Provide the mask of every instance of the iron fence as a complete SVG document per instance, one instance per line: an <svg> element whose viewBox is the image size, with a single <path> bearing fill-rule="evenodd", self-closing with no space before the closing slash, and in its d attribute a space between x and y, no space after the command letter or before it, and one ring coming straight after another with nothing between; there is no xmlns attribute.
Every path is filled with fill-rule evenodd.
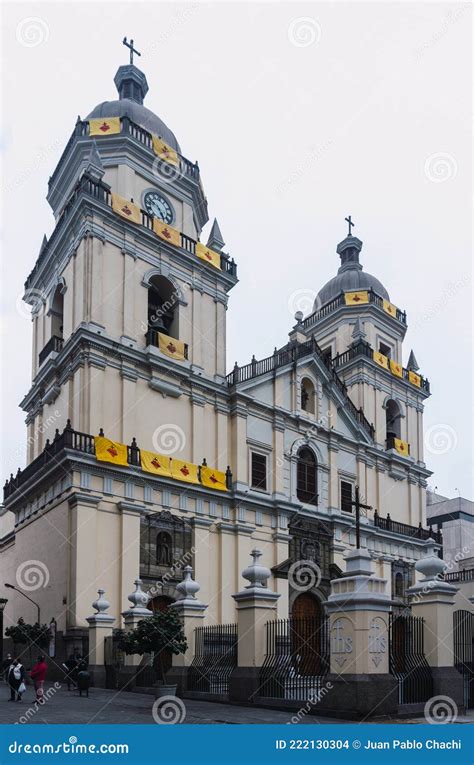
<svg viewBox="0 0 474 765"><path fill-rule="evenodd" d="M464 705L466 709L474 708L474 613L464 610L456 610L453 615L454 649L455 665L457 669L463 676L463 687Z"/></svg>
<svg viewBox="0 0 474 765"><path fill-rule="evenodd" d="M422 617L400 614L390 614L390 621L389 649L390 671L398 680L398 704L420 703L428 700L433 694L433 684L432 673L424 654L424 621Z"/></svg>
<svg viewBox="0 0 474 765"><path fill-rule="evenodd" d="M188 674L188 690L212 694L227 695L229 688L229 678L237 663L237 624L232 624L201 627L195 628L195 655Z"/></svg>
<svg viewBox="0 0 474 765"><path fill-rule="evenodd" d="M327 619L311 618L290 618L281 620L269 621L266 626L267 636L266 657L260 673L259 696L291 700L305 700L321 691L323 678L329 672L329 623Z"/></svg>

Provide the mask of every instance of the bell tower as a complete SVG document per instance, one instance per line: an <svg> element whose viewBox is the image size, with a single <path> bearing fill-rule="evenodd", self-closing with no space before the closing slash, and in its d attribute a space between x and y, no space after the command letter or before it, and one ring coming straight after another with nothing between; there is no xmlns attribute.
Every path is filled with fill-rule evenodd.
<svg viewBox="0 0 474 765"><path fill-rule="evenodd" d="M412 351L407 367L403 367L403 343L407 330L406 313L391 302L388 292L377 278L363 270L360 258L363 243L351 231L353 224L349 215L349 235L337 245L337 250L341 263L336 276L323 286L316 298L313 312L301 322L300 329L309 337L314 337L325 355L330 357L356 406L362 408L366 417L374 425L376 448L393 453L395 460L402 459L423 465L423 428L422 417L424 400L430 395L429 382L418 373L418 367Z"/></svg>
<svg viewBox="0 0 474 765"><path fill-rule="evenodd" d="M145 74L133 64L133 55L138 53L131 42L131 64L120 66L114 79L119 98L98 104L85 119L79 119L50 180L47 198L55 216L55 228L48 241L45 237L35 265L25 284L25 299L33 305L32 386L22 402L28 429L28 462L32 461L70 420L75 430L95 434L102 427L108 436L130 444L132 437L149 446L159 421L173 422L184 432L194 432L182 455L188 459L201 459L207 444L209 459L215 450L209 429L209 445L202 430L208 397L213 397L212 417L220 417L215 407L215 391L225 379L226 345L225 321L228 293L237 281L235 262L224 252L224 242L216 220L207 244L200 242L201 231L209 216L198 163L186 158L173 132L159 116L143 105L149 88Z"/></svg>

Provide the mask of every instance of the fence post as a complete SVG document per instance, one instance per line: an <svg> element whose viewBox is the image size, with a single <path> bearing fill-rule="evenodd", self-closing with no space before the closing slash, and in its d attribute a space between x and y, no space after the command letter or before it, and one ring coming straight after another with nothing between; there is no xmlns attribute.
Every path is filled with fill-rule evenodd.
<svg viewBox="0 0 474 765"><path fill-rule="evenodd" d="M349 552L346 557L346 575L331 582L331 593L325 605L330 619L330 672L326 679L332 690L319 702L319 708L336 713L340 716L359 717L388 714L397 711L397 681L389 672L389 615L391 600L386 590L387 580L374 574L372 557L366 550L356 549Z"/></svg>
<svg viewBox="0 0 474 765"><path fill-rule="evenodd" d="M267 621L275 618L278 598L280 594L274 592L267 587L267 581L270 577L271 573L269 569L259 564L258 560L262 554L260 550L254 549L251 554L254 562L242 572L242 576L250 582L244 589L232 596L236 602L237 612L238 657L237 664L230 677L229 684L229 700L243 702L253 701L258 691L260 669L264 662L266 651L266 625Z"/></svg>
<svg viewBox="0 0 474 765"><path fill-rule="evenodd" d="M172 668L167 674L167 680L172 684L176 683L178 696L187 690L187 680L189 668L195 655L195 629L201 625L205 615L206 605L196 598L196 594L200 589L200 585L192 579L193 568L187 565L184 569L185 579L176 586L178 593L178 599L170 605L181 617L188 646L185 654L173 655L172 662Z"/></svg>
<svg viewBox="0 0 474 765"><path fill-rule="evenodd" d="M422 616L424 620L424 639L426 659L432 670L434 696L441 695L449 696L461 710L463 703L463 682L462 677L455 667L454 642L453 638L454 602L459 588L445 581L442 576L447 564L438 556L438 544L431 538L425 542L426 553L424 557L415 563L415 569L424 576L408 590L412 614L416 616Z"/></svg>
<svg viewBox="0 0 474 765"><path fill-rule="evenodd" d="M139 577L134 582L135 586L135 591L128 596L128 600L131 602L132 606L122 613L125 631L129 632L135 629L140 621L153 615L153 612L146 607L149 600L148 594L141 589L142 582ZM119 680L119 687L126 686L129 690L135 683L135 677L139 666L144 660L139 654L124 655L124 664L120 671Z"/></svg>
<svg viewBox="0 0 474 765"><path fill-rule="evenodd" d="M103 597L106 592L102 589L98 589L98 598L91 604L95 611L92 616L85 618L89 625L89 671L91 675L92 686L106 688L105 663L105 638L111 636L113 628L112 626L115 621L115 617L106 613L110 605L108 601Z"/></svg>

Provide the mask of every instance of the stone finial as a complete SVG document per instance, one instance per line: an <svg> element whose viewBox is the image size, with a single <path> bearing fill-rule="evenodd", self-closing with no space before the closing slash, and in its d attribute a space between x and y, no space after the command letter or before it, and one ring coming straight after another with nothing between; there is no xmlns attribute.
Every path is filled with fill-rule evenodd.
<svg viewBox="0 0 474 765"><path fill-rule="evenodd" d="M270 577L271 573L269 569L259 564L258 561L262 555L261 551L255 548L251 551L251 556L253 559L253 563L245 569L242 573L243 578L247 579L250 583L245 589L256 588L267 588L267 581Z"/></svg>
<svg viewBox="0 0 474 765"><path fill-rule="evenodd" d="M362 340L366 339L366 334L363 327L363 323L359 317L357 317L352 333L352 337L355 344Z"/></svg>
<svg viewBox="0 0 474 765"><path fill-rule="evenodd" d="M143 591L141 587L142 583L141 579L137 578L134 583L135 585L135 591L128 596L128 600L132 603L132 608L136 608L138 610L145 609L149 601L149 595Z"/></svg>
<svg viewBox="0 0 474 765"><path fill-rule="evenodd" d="M410 353L407 365L407 369L416 372L420 369L415 356L413 350L411 350Z"/></svg>
<svg viewBox="0 0 474 765"><path fill-rule="evenodd" d="M437 546L434 540L431 538L426 541L426 551L424 557L419 560L415 563L415 569L420 573L424 575L424 578L420 581L425 582L438 579L441 574L443 573L447 566L446 562L437 555Z"/></svg>
<svg viewBox="0 0 474 765"><path fill-rule="evenodd" d="M302 311L297 311L294 316L294 318L296 322L297 325L301 324L303 319L304 315Z"/></svg>
<svg viewBox="0 0 474 765"><path fill-rule="evenodd" d="M188 565L184 569L184 580L175 587L179 594L179 599L182 600L187 599L196 600L196 594L201 588L199 583L193 580L191 575L193 571L192 567Z"/></svg>
<svg viewBox="0 0 474 765"><path fill-rule="evenodd" d="M104 598L105 590L101 589L98 589L98 597L92 604L92 608L94 608L97 614L103 614L107 611L110 606L110 604L107 599Z"/></svg>
<svg viewBox="0 0 474 765"><path fill-rule="evenodd" d="M220 229L219 225L215 217L207 243L207 247L219 252L222 250L225 245Z"/></svg>

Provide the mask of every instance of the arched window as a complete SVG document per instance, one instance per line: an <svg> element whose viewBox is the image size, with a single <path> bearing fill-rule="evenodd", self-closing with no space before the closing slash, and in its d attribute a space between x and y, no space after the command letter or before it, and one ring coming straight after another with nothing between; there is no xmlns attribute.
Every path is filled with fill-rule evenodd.
<svg viewBox="0 0 474 765"><path fill-rule="evenodd" d="M162 276L155 276L151 278L148 293L148 327L177 338L179 337L178 318L178 295L175 287L169 280Z"/></svg>
<svg viewBox="0 0 474 765"><path fill-rule="evenodd" d="M298 454L297 469L297 496L300 501L311 504L317 505L318 501L317 490L317 461L315 456L311 450L305 447L300 450Z"/></svg>
<svg viewBox="0 0 474 765"><path fill-rule="evenodd" d="M401 414L399 405L395 400L389 399L386 404L386 427L387 441L391 441L394 438L400 438L401 431L400 426Z"/></svg>
<svg viewBox="0 0 474 765"><path fill-rule="evenodd" d="M56 289L52 300L50 309L51 321L51 336L63 339L63 325L64 303L64 299L63 294L64 290L64 286L60 284Z"/></svg>
<svg viewBox="0 0 474 765"><path fill-rule="evenodd" d="M166 532L160 532L157 534L156 545L156 565L171 566L172 564L172 538L170 534Z"/></svg>
<svg viewBox="0 0 474 765"><path fill-rule="evenodd" d="M315 414L315 389L313 384L311 380L307 378L302 378L300 394L301 398L301 409L309 413Z"/></svg>

